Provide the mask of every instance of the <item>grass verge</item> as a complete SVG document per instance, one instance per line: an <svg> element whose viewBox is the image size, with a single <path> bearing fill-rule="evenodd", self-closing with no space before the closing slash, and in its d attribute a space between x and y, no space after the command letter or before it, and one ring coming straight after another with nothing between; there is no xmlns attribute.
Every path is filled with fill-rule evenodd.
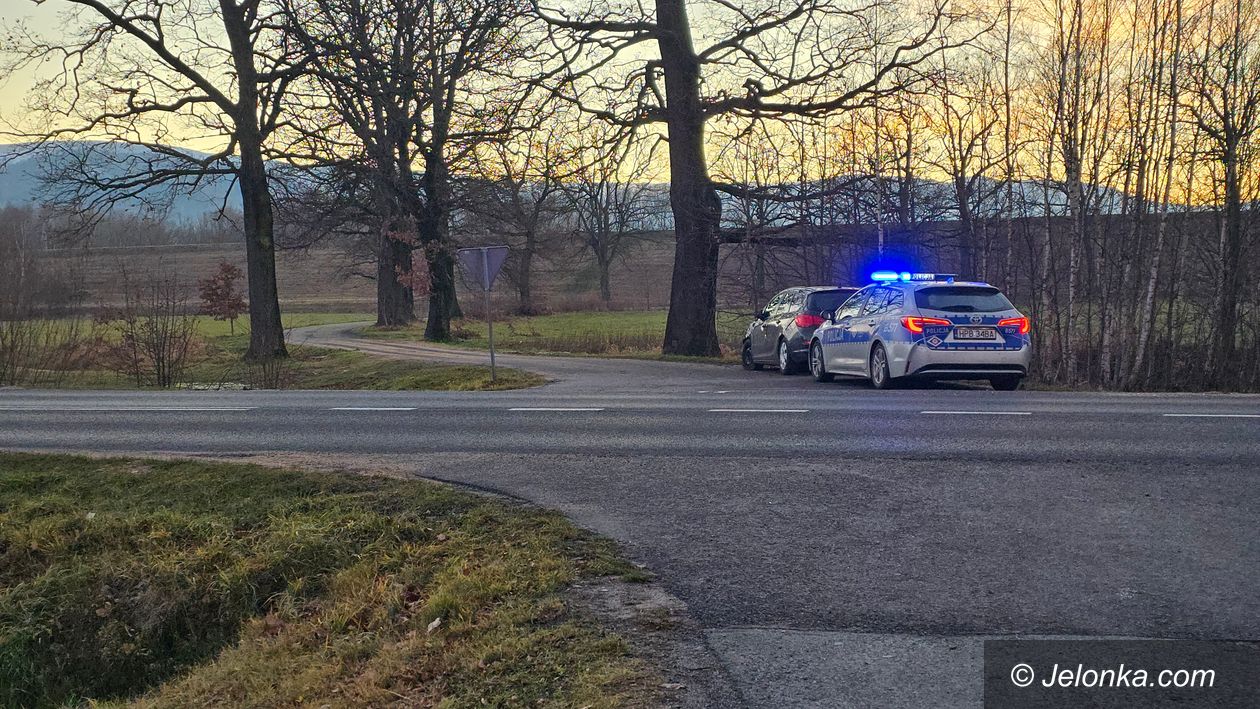
<svg viewBox="0 0 1260 709"><path fill-rule="evenodd" d="M99 701L103 706L368 706L394 704L443 707L638 706L648 703L659 680L652 669L630 655L624 641L568 607L562 591L577 580L634 572L609 542L581 532L557 514L529 509L419 481L288 471L224 463L113 459L0 453L0 706L53 706Z"/></svg>
<svg viewBox="0 0 1260 709"><path fill-rule="evenodd" d="M291 348L289 361L280 365L287 369L278 376L284 389L322 389L474 391L515 389L542 385L548 380L531 372L501 367L497 368L495 381L491 382L489 366L457 365L381 358L359 352L302 346ZM219 337L209 343L207 353L186 370L184 379L189 382L209 383L230 382L253 382L260 374L242 358L247 343L243 336Z"/></svg>
<svg viewBox="0 0 1260 709"><path fill-rule="evenodd" d="M242 361L249 337L240 327L232 335L228 323L201 316L196 319L197 338L179 380L182 387L211 387L242 384L257 388L463 391L516 389L542 385L547 379L536 374L509 368L498 367L495 382L491 381L489 367L392 360L361 353L290 344L289 360L269 365L279 370L263 371L260 367ZM135 380L102 364L100 358L84 357L73 360L76 370L45 370L39 380L58 387L85 389L131 389L137 387ZM371 317L360 313L299 313L285 316L286 326L295 327L361 321Z"/></svg>
<svg viewBox="0 0 1260 709"><path fill-rule="evenodd" d="M293 328L374 320L376 315L372 313L290 313L283 314L283 323L285 328ZM225 321L216 320L208 316L197 316L197 331L202 337L213 338L230 335L240 335L248 330L248 316L243 316L237 320L235 324Z"/></svg>
<svg viewBox="0 0 1260 709"><path fill-rule="evenodd" d="M720 314L717 325L722 356L715 358L674 357L661 355L667 312L658 310L560 313L534 316L512 316L495 323L496 347L502 350L526 354L590 355L627 358L733 362L738 360L738 344L742 339L746 320ZM488 349L488 331L485 321L467 319L456 322L453 345L477 349ZM423 324L407 328L381 329L370 327L363 331L364 336L385 339L418 340L423 334Z"/></svg>

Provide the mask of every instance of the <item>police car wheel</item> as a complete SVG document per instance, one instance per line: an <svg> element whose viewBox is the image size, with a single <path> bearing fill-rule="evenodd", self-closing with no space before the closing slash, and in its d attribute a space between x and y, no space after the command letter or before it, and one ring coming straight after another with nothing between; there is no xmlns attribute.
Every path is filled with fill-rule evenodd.
<svg viewBox="0 0 1260 709"><path fill-rule="evenodd" d="M886 351L882 345L876 344L872 351L870 359L870 380L875 389L889 389L892 385L892 378L889 369Z"/></svg>
<svg viewBox="0 0 1260 709"><path fill-rule="evenodd" d="M753 371L762 369L762 365L755 362L753 357L751 345L750 341L744 341L741 355L742 365L745 370Z"/></svg>
<svg viewBox="0 0 1260 709"><path fill-rule="evenodd" d="M809 361L811 374L817 382L829 382L834 379L834 375L826 372L821 345L817 342L812 342Z"/></svg>
<svg viewBox="0 0 1260 709"><path fill-rule="evenodd" d="M1015 375L1010 376L1003 376L990 378L991 387L995 390L1000 391L1013 391L1018 389L1022 381L1022 377Z"/></svg>
<svg viewBox="0 0 1260 709"><path fill-rule="evenodd" d="M797 373L797 365L792 361L786 340L780 339L778 347L778 356L779 372L784 375L791 375Z"/></svg>

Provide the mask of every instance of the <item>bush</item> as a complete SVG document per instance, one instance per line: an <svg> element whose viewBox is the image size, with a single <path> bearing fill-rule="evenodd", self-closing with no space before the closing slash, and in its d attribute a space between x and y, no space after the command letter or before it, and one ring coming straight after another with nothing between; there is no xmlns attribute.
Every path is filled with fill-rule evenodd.
<svg viewBox="0 0 1260 709"><path fill-rule="evenodd" d="M124 301L119 307L105 309L97 316L97 323L114 336L104 339L106 366L133 379L137 386L154 386L167 389L179 382L196 339L196 316L189 310L187 290L173 275L152 273L139 281L133 281L124 268L122 274Z"/></svg>
<svg viewBox="0 0 1260 709"><path fill-rule="evenodd" d="M58 316L74 311L80 296L73 273L52 273L36 259L37 245L21 233L0 239L0 386L26 385L45 386L59 385L91 335L79 320L57 320Z"/></svg>

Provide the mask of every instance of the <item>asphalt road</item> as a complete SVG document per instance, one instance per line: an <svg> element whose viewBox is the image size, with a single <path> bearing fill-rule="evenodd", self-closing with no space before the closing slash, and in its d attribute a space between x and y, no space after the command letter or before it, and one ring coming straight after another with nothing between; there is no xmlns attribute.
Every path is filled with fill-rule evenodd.
<svg viewBox="0 0 1260 709"><path fill-rule="evenodd" d="M295 451L362 467L377 464L518 496L558 510L619 541L688 604L747 706L976 706L980 701L980 650L982 638L1007 635L1144 637L1260 640L1260 532L1260 396L1137 395L994 391L954 387L877 392L857 383L816 384L809 379L721 366L538 357L502 357L502 364L530 368L559 380L535 390L473 394L366 392L134 392L0 391L0 447L238 455ZM312 343L369 350L379 355L466 360L484 355L352 338L346 325L305 330Z"/></svg>

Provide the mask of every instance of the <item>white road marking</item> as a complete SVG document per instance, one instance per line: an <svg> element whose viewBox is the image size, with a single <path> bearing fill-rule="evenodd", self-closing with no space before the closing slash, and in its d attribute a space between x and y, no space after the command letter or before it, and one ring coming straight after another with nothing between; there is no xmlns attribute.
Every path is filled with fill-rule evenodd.
<svg viewBox="0 0 1260 709"><path fill-rule="evenodd" d="M517 412L594 412L603 411L603 408L575 407L514 407L507 410Z"/></svg>
<svg viewBox="0 0 1260 709"><path fill-rule="evenodd" d="M809 409L755 409L751 408L745 409L723 408L717 409L709 409L708 412L713 413L808 413Z"/></svg>
<svg viewBox="0 0 1260 709"><path fill-rule="evenodd" d="M256 409L257 407L128 407L53 407L31 406L0 406L0 411L34 411L57 412L205 412L228 411L247 411Z"/></svg>
<svg viewBox="0 0 1260 709"><path fill-rule="evenodd" d="M1020 416L1027 415L1031 415L1031 412L1015 411L963 411L941 410L927 410L919 412L920 414L935 415L1016 415Z"/></svg>
<svg viewBox="0 0 1260 709"><path fill-rule="evenodd" d="M328 410L335 411L412 411L416 410L416 407L333 407Z"/></svg>
<svg viewBox="0 0 1260 709"><path fill-rule="evenodd" d="M1164 413L1163 417L1192 417L1215 418L1260 418L1260 414L1223 414L1201 413Z"/></svg>

